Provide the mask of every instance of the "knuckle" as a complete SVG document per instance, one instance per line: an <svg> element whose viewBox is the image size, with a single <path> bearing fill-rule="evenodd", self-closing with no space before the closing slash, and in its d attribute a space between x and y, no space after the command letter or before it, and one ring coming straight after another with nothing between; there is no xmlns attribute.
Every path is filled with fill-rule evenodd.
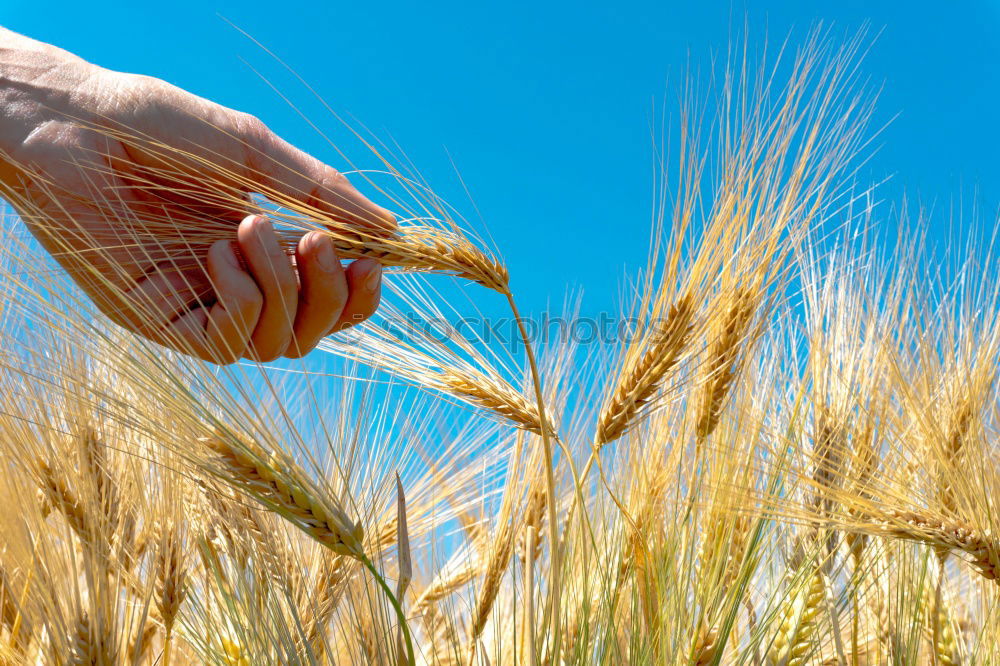
<svg viewBox="0 0 1000 666"><path fill-rule="evenodd" d="M84 148L85 137L83 129L71 123L60 120L46 120L30 131L21 142L16 151L16 157L34 166L44 165L47 170L60 168L66 170L71 161L66 159L68 154L80 152L78 149Z"/></svg>
<svg viewBox="0 0 1000 666"><path fill-rule="evenodd" d="M242 293L234 295L231 311L239 314L241 319L254 323L262 310L264 302L264 297L259 288L255 286L252 288L248 288ZM228 303L225 308L230 311L230 306Z"/></svg>
<svg viewBox="0 0 1000 666"><path fill-rule="evenodd" d="M328 167L323 169L324 174L321 183L318 184L327 190L335 191L350 185L348 178L338 170Z"/></svg>
<svg viewBox="0 0 1000 666"><path fill-rule="evenodd" d="M214 364L223 366L230 365L238 361L242 353L242 350L233 349L233 346L223 341L207 345L198 355L204 360Z"/></svg>
<svg viewBox="0 0 1000 666"><path fill-rule="evenodd" d="M180 93L179 89L160 79L146 75L132 74L122 77L122 87L131 106L132 113L162 117L175 107L173 103Z"/></svg>
<svg viewBox="0 0 1000 666"><path fill-rule="evenodd" d="M233 122L237 135L252 140L259 141L270 136L270 131L264 122L254 115L242 112L233 112Z"/></svg>

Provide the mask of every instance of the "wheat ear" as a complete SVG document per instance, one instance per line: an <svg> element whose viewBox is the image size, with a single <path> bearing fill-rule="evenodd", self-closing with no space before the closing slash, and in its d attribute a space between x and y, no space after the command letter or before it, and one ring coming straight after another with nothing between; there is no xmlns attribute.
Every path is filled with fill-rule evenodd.
<svg viewBox="0 0 1000 666"><path fill-rule="evenodd" d="M38 464L41 492L43 503L43 515L47 515L50 510L54 509L59 511L73 530L85 544L92 544L96 535L91 519L85 510L82 501L70 487L62 476L56 473L46 461L40 460Z"/></svg>
<svg viewBox="0 0 1000 666"><path fill-rule="evenodd" d="M510 518L503 521L494 541L493 548L486 566L484 580L478 592L469 630L469 650L468 665L472 666L475 662L476 647L477 642L485 627L500 589L501 582L512 557L515 543L514 519Z"/></svg>
<svg viewBox="0 0 1000 666"><path fill-rule="evenodd" d="M301 529L314 539L338 553L361 559L363 555L362 541L363 531L360 525L352 522L342 510L317 500L308 489L308 485L293 462L274 452L266 460L253 448L240 444L232 444L219 436L201 440L218 455L225 474L234 482Z"/></svg>
<svg viewBox="0 0 1000 666"><path fill-rule="evenodd" d="M720 332L709 347L708 360L707 381L703 388L696 430L698 441L703 442L710 436L717 426L723 406L737 372L741 345L755 311L756 298L753 292L746 288L738 288L729 298L728 306L723 318Z"/></svg>
<svg viewBox="0 0 1000 666"><path fill-rule="evenodd" d="M71 639L70 654L68 662L70 666L113 666L118 663L117 652L113 643L114 632L109 628L94 624L87 613L82 613L77 619Z"/></svg>
<svg viewBox="0 0 1000 666"><path fill-rule="evenodd" d="M703 625L698 631L696 638L691 651L692 657L690 662L692 666L707 666L715 662L719 651L718 630L715 626L708 627Z"/></svg>
<svg viewBox="0 0 1000 666"><path fill-rule="evenodd" d="M768 653L768 663L772 666L802 666L807 660L813 649L819 614L825 604L826 589L821 572L817 569L809 577L804 586L784 608L778 634L775 638Z"/></svg>
<svg viewBox="0 0 1000 666"><path fill-rule="evenodd" d="M956 520L925 515L916 511L900 510L886 510L876 524L876 529L886 535L926 544L938 549L962 553L985 579L997 582L1000 575L1000 542L988 532L978 530L972 526Z"/></svg>
<svg viewBox="0 0 1000 666"><path fill-rule="evenodd" d="M163 623L165 635L163 652L161 660L162 666L168 666L170 661L172 632L174 625L187 592L186 571L184 560L183 545L176 527L170 527L161 534L160 546L156 561L157 592L156 603Z"/></svg>
<svg viewBox="0 0 1000 666"><path fill-rule="evenodd" d="M488 410L508 420L520 428L536 434L541 434L542 425L537 408L529 403L521 394L513 390L509 385L494 380L484 373L470 371L461 372L446 368L439 375L426 377L423 382L432 388L453 394L473 404ZM550 433L552 433L551 421L546 419Z"/></svg>
<svg viewBox="0 0 1000 666"><path fill-rule="evenodd" d="M690 294L678 299L670 308L666 321L661 330L651 333L651 341L643 352L622 374L622 378L603 407L598 422L595 444L597 449L623 436L635 422L645 406L651 401L667 376L680 359L690 339L695 311Z"/></svg>
<svg viewBox="0 0 1000 666"><path fill-rule="evenodd" d="M959 639L955 632L954 624L942 591L943 573L942 569L932 594L931 587L924 586L923 593L923 599L931 636L931 646L937 664L941 666L958 666L961 662Z"/></svg>

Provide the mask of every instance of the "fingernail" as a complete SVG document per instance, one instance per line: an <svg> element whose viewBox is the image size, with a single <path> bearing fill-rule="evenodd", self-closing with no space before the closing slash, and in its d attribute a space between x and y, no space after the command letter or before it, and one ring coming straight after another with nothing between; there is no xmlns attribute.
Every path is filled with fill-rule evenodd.
<svg viewBox="0 0 1000 666"><path fill-rule="evenodd" d="M368 277L365 284L368 291L375 294L378 291L382 275L382 268L380 264L375 264Z"/></svg>
<svg viewBox="0 0 1000 666"><path fill-rule="evenodd" d="M376 206L376 213L383 226L388 229L395 229L397 226L397 220L395 215L388 210L379 206Z"/></svg>
<svg viewBox="0 0 1000 666"><path fill-rule="evenodd" d="M256 215L253 222L255 232L259 234L270 232L273 228L273 226L268 218L264 216Z"/></svg>
<svg viewBox="0 0 1000 666"><path fill-rule="evenodd" d="M327 272L334 272L339 265L339 260L333 248L333 244L331 240L317 233L311 241L318 245L316 259L321 269Z"/></svg>

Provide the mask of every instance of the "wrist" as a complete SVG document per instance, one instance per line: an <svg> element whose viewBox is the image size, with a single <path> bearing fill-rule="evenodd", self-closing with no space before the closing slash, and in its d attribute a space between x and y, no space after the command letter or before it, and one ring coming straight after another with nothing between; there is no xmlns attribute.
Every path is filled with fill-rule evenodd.
<svg viewBox="0 0 1000 666"><path fill-rule="evenodd" d="M25 141L33 130L48 120L59 118L60 113L72 108L72 100L86 80L95 74L96 67L63 50L0 28L0 180L7 180L13 168L9 161L16 156L18 147Z"/></svg>
<svg viewBox="0 0 1000 666"><path fill-rule="evenodd" d="M73 63L86 64L84 60L73 54L50 44L35 40L2 27L0 27L0 75L6 76L9 72L20 79L20 72L28 73L33 70L37 73L41 68Z"/></svg>
<svg viewBox="0 0 1000 666"><path fill-rule="evenodd" d="M97 68L78 57L62 49L30 39L0 28L0 103L31 99L51 107L60 104L61 98L69 94Z"/></svg>

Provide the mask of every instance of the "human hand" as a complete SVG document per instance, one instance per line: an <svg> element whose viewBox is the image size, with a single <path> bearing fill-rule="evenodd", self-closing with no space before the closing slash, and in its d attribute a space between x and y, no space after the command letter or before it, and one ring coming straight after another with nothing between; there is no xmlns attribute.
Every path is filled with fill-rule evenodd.
<svg viewBox="0 0 1000 666"><path fill-rule="evenodd" d="M304 355L329 333L366 319L379 303L381 266L371 259L359 259L343 269L330 238L313 231L300 238L292 259L285 253L271 224L265 218L211 200L196 190L218 173L210 165L221 163L241 194L274 193L325 213L330 220L378 234L390 234L396 225L393 216L361 195L344 176L277 137L255 118L210 102L156 79L101 69L63 51L0 29L0 186L33 233L105 314L121 326L166 346L220 364L247 358L260 361ZM182 230L204 221L232 223L233 238L206 243ZM172 169L164 169L162 153L117 138L100 128L126 128L151 146L164 146L172 153ZM154 228L143 221L160 220Z"/></svg>

